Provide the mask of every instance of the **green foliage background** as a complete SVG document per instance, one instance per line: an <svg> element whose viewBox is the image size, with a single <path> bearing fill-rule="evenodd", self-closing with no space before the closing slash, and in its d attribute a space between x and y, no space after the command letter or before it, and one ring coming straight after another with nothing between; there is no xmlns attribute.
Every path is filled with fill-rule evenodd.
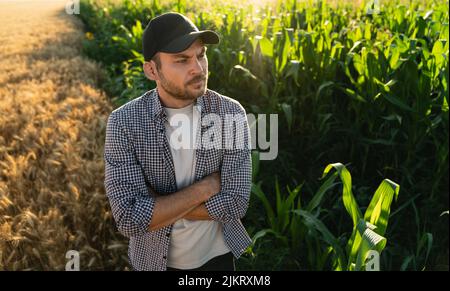
<svg viewBox="0 0 450 291"><path fill-rule="evenodd" d="M141 39L143 30L151 18L167 11L178 11L190 17L200 29L213 29L221 35L221 43L208 49L209 69L209 88L239 100L250 113L279 113L279 157L273 161L260 161L255 157L259 170L254 176L254 183L272 206L277 205L275 192L279 192L280 201L287 201L293 189L298 189L299 201L293 207L300 210L301 201L310 201L323 182L318 180L327 164L342 161L353 174L353 192L360 205L369 205L372 194L382 180L388 178L402 186L399 198L393 205L385 236L389 239L381 257L383 270L413 270L448 269L448 154L449 150L448 107L449 1L361 1L356 4L350 1L272 1L260 4L231 1L157 1L133 0L96 2L87 0L81 2L81 18L86 26L85 54L102 63L109 76L104 88L118 107L156 85L145 79L142 69ZM238 263L238 269L276 270L297 269L333 269L330 245L313 226L304 230L317 239L303 242L301 249L293 250L294 233L271 227L273 231L258 237L252 248ZM340 188L335 183L328 188L329 193L311 214L322 222L337 238L342 247L352 234L352 223L341 200ZM253 191L251 205L244 223L253 237L262 229L271 229L269 213ZM300 213L288 212L288 225L295 228L293 217Z"/></svg>

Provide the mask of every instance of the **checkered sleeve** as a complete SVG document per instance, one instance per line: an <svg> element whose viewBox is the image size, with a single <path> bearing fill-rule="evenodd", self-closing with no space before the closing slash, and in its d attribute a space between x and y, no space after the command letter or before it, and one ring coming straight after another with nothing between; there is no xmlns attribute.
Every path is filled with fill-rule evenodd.
<svg viewBox="0 0 450 291"><path fill-rule="evenodd" d="M221 191L205 202L205 206L210 217L214 220L226 222L243 218L247 210L249 202L251 186L252 165L251 160L251 149L248 145L250 141L249 128L244 108L239 104L236 110L243 117L241 121L245 124L240 131L235 132L236 141L238 138L244 141L244 148L225 149L221 168Z"/></svg>
<svg viewBox="0 0 450 291"><path fill-rule="evenodd" d="M153 212L155 202L153 197L149 194L146 185L144 175L135 155L129 134L120 125L113 111L107 122L104 156L105 164L105 184L106 194L109 200L114 218L119 231L124 235L128 237L144 234L148 229Z"/></svg>

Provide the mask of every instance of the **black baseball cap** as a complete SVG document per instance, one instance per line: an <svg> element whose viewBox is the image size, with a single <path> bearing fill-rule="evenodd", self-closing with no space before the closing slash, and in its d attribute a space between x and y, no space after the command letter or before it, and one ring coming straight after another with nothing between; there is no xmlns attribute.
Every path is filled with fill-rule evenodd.
<svg viewBox="0 0 450 291"><path fill-rule="evenodd" d="M187 49L196 39L200 37L204 44L219 44L219 38L218 34L210 30L199 31L193 22L183 15L179 13L170 12L157 16L150 21L143 32L143 53L145 61L150 61L157 52L174 53L178 53Z"/></svg>

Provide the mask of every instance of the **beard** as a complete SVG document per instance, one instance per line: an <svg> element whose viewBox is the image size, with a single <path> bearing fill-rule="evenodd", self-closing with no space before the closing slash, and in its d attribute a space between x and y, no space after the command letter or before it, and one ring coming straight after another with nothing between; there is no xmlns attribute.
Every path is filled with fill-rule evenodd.
<svg viewBox="0 0 450 291"><path fill-rule="evenodd" d="M198 75L193 78L187 82L182 86L178 86L166 78L162 72L163 71L159 71L160 80L160 84L163 89L169 94L176 99L183 100L194 100L201 96L205 94L207 86L207 74L203 75ZM203 82L196 83L201 80Z"/></svg>

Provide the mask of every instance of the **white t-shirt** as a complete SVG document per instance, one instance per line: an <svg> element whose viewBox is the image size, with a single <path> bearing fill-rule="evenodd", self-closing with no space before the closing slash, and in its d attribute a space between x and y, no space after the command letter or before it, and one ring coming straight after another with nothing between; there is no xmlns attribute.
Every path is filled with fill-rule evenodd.
<svg viewBox="0 0 450 291"><path fill-rule="evenodd" d="M189 269L198 268L211 259L217 256L230 252L229 248L226 244L224 237L221 222L210 220L194 220L180 219L174 223L171 235L171 239L169 247L167 267L181 269ZM194 147L196 139L197 129L199 125L201 116L199 108L192 104L186 107L178 109L168 108L164 108L166 112L168 121L165 125L166 129L166 134L171 151L173 160L177 187L179 190L193 184L195 177L195 152Z"/></svg>

